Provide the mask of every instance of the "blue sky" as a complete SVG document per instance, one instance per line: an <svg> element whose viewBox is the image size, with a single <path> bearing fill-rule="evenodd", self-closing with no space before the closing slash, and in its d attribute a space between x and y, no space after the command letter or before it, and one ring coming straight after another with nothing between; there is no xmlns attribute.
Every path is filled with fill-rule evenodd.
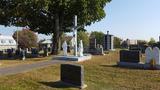
<svg viewBox="0 0 160 90"><path fill-rule="evenodd" d="M94 24L86 28L89 31L93 31L98 30L106 33L107 30L109 30L111 34L126 39L126 38L135 39L141 39L148 40L152 37L157 40L158 40L160 33L160 0L112 0L112 2L108 4L105 8L105 10L107 14L105 18L100 22Z"/></svg>
<svg viewBox="0 0 160 90"><path fill-rule="evenodd" d="M87 32L96 31L101 31L105 33L109 30L111 34L124 39L128 38L131 39L141 39L148 40L152 37L157 40L159 39L160 31L160 0L112 0L112 2L108 4L105 8L106 16L102 21L98 22L97 22L85 28L89 31ZM14 27L8 27L6 28L2 26L0 26L0 33L6 35L12 35L12 33L18 28ZM42 38L46 38L42 35L38 36L42 39Z"/></svg>

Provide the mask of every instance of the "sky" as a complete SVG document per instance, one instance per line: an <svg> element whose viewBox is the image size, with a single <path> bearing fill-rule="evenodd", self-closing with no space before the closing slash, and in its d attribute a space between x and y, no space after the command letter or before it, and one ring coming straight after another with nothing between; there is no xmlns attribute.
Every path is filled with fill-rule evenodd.
<svg viewBox="0 0 160 90"><path fill-rule="evenodd" d="M101 31L105 33L110 30L110 34L119 37L123 39L127 39L127 38L131 39L150 40L151 37L158 41L160 34L160 0L112 0L109 4L108 3L104 9L106 13L106 17L99 22L97 22L91 25L86 27L86 28L88 32L97 31ZM17 30L17 27L6 27L0 26L0 33L4 35L12 35L15 30ZM39 39L49 38L51 37L46 37L43 35L39 35ZM20 29L19 27L18 29Z"/></svg>

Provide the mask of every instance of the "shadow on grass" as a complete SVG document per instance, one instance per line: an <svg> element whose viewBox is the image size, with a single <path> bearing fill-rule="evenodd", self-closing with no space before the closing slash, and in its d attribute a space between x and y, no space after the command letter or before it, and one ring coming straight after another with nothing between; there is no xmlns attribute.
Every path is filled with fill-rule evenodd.
<svg viewBox="0 0 160 90"><path fill-rule="evenodd" d="M155 69L150 68L138 67L129 66L125 66L113 65L101 65L99 66L106 67L118 68L121 69L119 68L126 69L139 70L157 70Z"/></svg>
<svg viewBox="0 0 160 90"><path fill-rule="evenodd" d="M38 82L40 83L47 86L54 88L74 88L74 86L66 84L66 83L59 81L55 81L57 82Z"/></svg>

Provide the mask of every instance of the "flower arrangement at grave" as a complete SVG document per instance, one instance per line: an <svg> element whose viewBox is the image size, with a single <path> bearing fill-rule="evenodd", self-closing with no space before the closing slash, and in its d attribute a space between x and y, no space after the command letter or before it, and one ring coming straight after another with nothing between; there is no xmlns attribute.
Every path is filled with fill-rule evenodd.
<svg viewBox="0 0 160 90"><path fill-rule="evenodd" d="M151 59L149 65L150 63L150 69L155 70L156 69L155 65L156 65L155 59Z"/></svg>

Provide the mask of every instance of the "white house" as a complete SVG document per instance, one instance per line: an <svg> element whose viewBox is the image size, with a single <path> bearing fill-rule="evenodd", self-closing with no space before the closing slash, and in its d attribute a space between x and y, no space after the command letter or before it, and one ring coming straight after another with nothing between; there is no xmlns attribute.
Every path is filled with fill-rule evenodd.
<svg viewBox="0 0 160 90"><path fill-rule="evenodd" d="M0 50L13 49L17 49L17 44L13 37L12 36L8 36L0 35Z"/></svg>

